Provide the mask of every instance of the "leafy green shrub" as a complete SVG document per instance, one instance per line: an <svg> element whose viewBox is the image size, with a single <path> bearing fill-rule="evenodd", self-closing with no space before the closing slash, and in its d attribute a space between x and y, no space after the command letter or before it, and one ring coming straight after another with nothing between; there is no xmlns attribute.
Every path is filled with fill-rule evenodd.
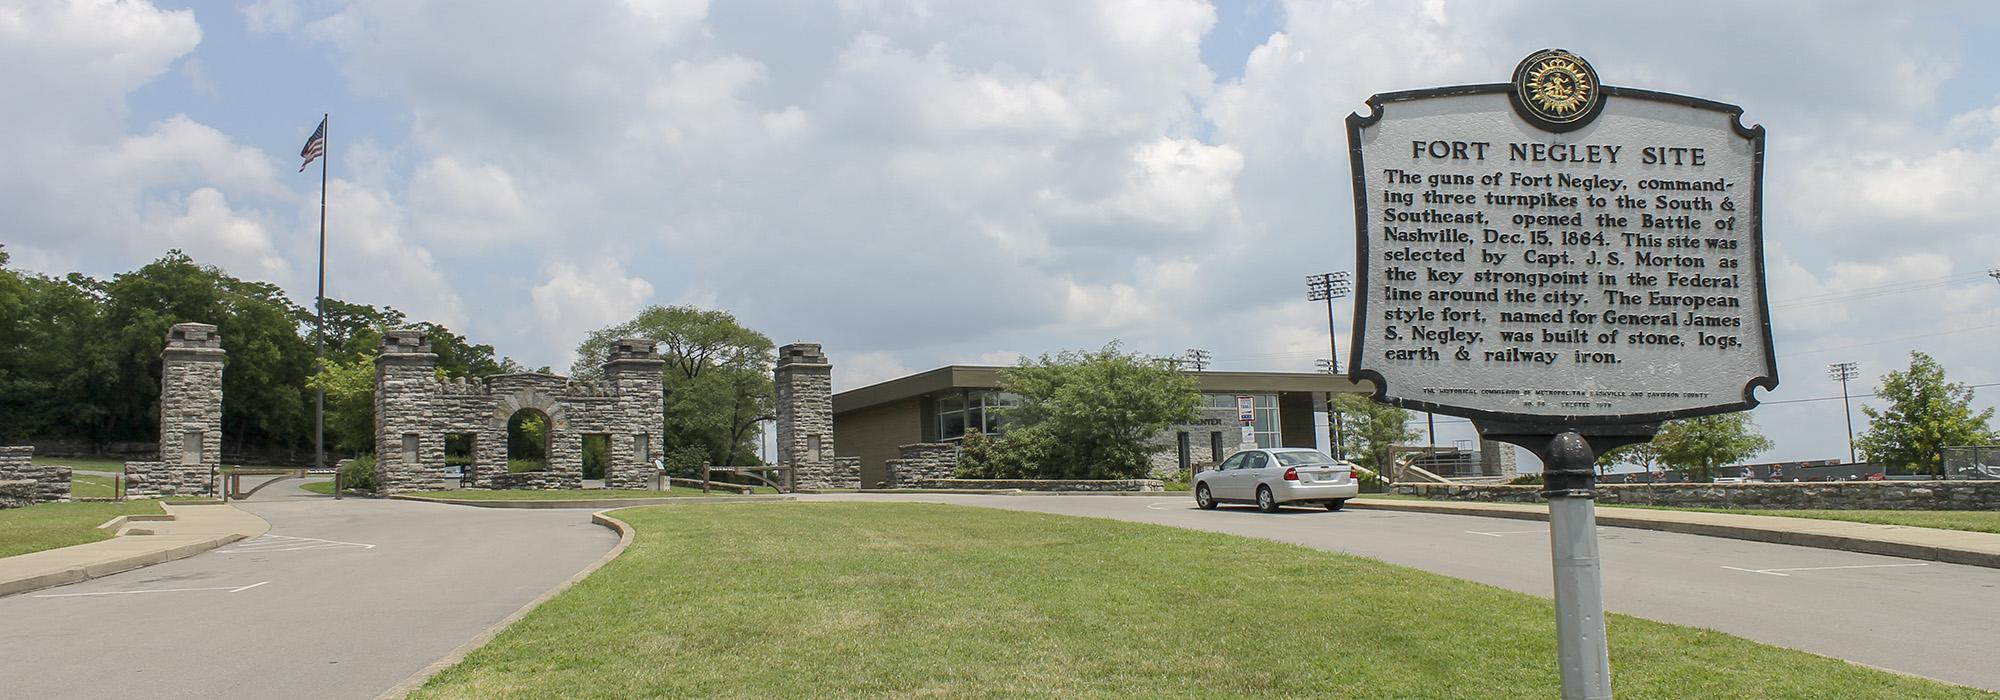
<svg viewBox="0 0 2000 700"><path fill-rule="evenodd" d="M958 478L988 479L1023 479L1056 478L1043 473L1049 451L1044 443L1045 433L1015 428L1002 436L993 437L977 431L970 432L961 443L957 474Z"/></svg>
<svg viewBox="0 0 2000 700"><path fill-rule="evenodd" d="M1511 485L1542 485L1544 482L1542 474L1537 473L1531 474L1522 474L1515 477L1507 483Z"/></svg>
<svg viewBox="0 0 2000 700"><path fill-rule="evenodd" d="M669 476L678 478L701 479L703 466L709 462L709 454L707 450L697 446L685 445L673 449L664 458L665 468Z"/></svg>
<svg viewBox="0 0 2000 700"><path fill-rule="evenodd" d="M338 477L342 488L351 491L364 491L373 492L379 487L376 478L376 460L373 454L364 454L347 462L338 468Z"/></svg>

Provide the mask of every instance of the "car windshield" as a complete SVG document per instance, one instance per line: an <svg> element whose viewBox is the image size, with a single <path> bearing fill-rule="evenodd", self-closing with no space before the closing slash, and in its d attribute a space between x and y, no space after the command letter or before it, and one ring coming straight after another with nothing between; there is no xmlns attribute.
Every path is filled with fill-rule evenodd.
<svg viewBox="0 0 2000 700"><path fill-rule="evenodd" d="M1307 451L1291 451L1274 453L1281 466L1309 466L1332 465L1334 460L1322 452L1315 450Z"/></svg>

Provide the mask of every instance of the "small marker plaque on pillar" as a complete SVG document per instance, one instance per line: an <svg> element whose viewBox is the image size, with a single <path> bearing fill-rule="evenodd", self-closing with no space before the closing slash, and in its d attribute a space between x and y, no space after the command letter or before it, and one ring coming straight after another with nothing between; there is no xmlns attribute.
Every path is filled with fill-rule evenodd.
<svg viewBox="0 0 2000 700"><path fill-rule="evenodd" d="M1347 117L1356 224L1357 270L1349 378L1373 383L1377 402L1471 419L1484 438L1522 445L1543 458L1550 515L1563 697L1610 697L1593 506L1595 456L1617 446L1650 440L1663 421L1753 408L1756 388L1775 389L1778 379L1766 298L1761 221L1765 131L1741 123L1742 108L1700 98L1605 85L1583 56L1547 48L1520 61L1508 82L1376 94L1367 101L1370 112Z"/></svg>

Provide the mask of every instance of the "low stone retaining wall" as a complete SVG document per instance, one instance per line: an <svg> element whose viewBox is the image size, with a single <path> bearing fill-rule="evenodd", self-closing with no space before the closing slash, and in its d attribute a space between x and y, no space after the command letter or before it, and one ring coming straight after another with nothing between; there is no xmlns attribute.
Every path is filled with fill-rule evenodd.
<svg viewBox="0 0 2000 700"><path fill-rule="evenodd" d="M548 471L508 472L496 472L485 478L485 483L473 487L505 490L557 490L578 489L582 487L580 472Z"/></svg>
<svg viewBox="0 0 2000 700"><path fill-rule="evenodd" d="M1160 492L1165 490L1163 481L1155 479L1074 480L1002 479L953 479L934 479L921 483L920 488L1046 491L1120 492Z"/></svg>
<svg viewBox="0 0 2000 700"><path fill-rule="evenodd" d="M34 448L30 446L0 446L0 481L23 481L31 484L22 497L20 487L14 487L14 495L1 501L25 497L29 503L52 502L62 502L71 500L71 471L68 467L38 466L32 463ZM14 507L18 506L0 505L0 507Z"/></svg>
<svg viewBox="0 0 2000 700"><path fill-rule="evenodd" d="M39 489L37 482L30 480L0 480L0 509L6 509L23 507L36 504Z"/></svg>
<svg viewBox="0 0 2000 700"><path fill-rule="evenodd" d="M1720 484L1626 484L1598 485L1598 502L1608 504L1647 505L1686 507L1789 510L1793 509L1868 510L2000 510L2000 481L1860 481ZM1394 493L1442 500L1533 503L1543 501L1538 494L1542 486L1407 483L1394 485Z"/></svg>
<svg viewBox="0 0 2000 700"><path fill-rule="evenodd" d="M899 446L899 459L885 460L884 465L885 480L880 486L886 488L916 488L933 481L949 479L955 475L959 456L957 446L949 443L918 443Z"/></svg>
<svg viewBox="0 0 2000 700"><path fill-rule="evenodd" d="M178 496L214 496L216 491L216 484L212 482L209 468L201 465L177 465L154 461L130 461L125 463L125 498L132 499L164 498Z"/></svg>

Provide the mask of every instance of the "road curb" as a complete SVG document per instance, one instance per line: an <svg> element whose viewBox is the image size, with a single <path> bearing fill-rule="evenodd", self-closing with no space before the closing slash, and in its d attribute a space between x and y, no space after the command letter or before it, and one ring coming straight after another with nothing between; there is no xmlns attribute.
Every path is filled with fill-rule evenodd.
<svg viewBox="0 0 2000 700"><path fill-rule="evenodd" d="M377 700L400 700L416 690L438 673L458 663L471 653L488 643L500 633L527 615L540 605L567 590L622 554L634 540L636 533L628 524L610 515L609 509L591 513L592 523L611 529L619 535L618 543L597 560L572 576L521 607L502 620L490 626L463 644L406 678L395 686L377 696Z"/></svg>
<svg viewBox="0 0 2000 700"><path fill-rule="evenodd" d="M105 560L69 566L54 570L0 581L0 597L58 586L71 584L145 567L191 557L247 538L244 533L229 533L207 539L181 542ZM138 516L146 521L163 522L175 520L172 505L163 503L167 516L149 515ZM164 542L175 538L171 536L145 535L119 536L113 539L157 537ZM99 544L94 542L43 551L57 552ZM104 528L125 519L131 516L120 516L98 527ZM33 552L22 556L44 553Z"/></svg>
<svg viewBox="0 0 2000 700"><path fill-rule="evenodd" d="M1596 517L1598 525L1670 532L1862 553L2000 569L2000 553L1814 532L1772 530L1754 527L1713 523L1680 522L1620 515L1617 508L1597 508ZM1348 501L1349 508L1462 515L1520 520L1547 521L1547 511L1498 510L1457 505L1447 502L1372 500L1356 500ZM1779 516L1743 516L1748 517L1783 517Z"/></svg>
<svg viewBox="0 0 2000 700"><path fill-rule="evenodd" d="M681 505L793 501L795 497L765 495L751 496L668 497L648 498L592 499L504 501L453 499L400 495L393 495L389 499L489 508L540 509L577 509L610 510L629 507L656 505Z"/></svg>

